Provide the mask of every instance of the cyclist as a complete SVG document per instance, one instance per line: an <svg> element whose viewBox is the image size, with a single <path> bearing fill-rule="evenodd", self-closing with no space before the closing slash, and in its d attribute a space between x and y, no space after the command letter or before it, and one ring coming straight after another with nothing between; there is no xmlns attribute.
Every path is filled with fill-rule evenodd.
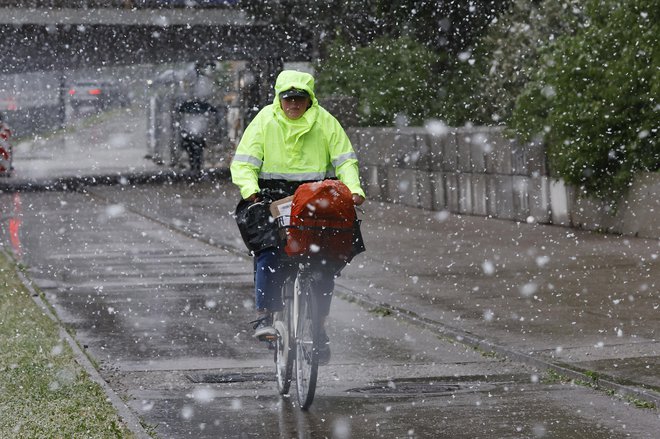
<svg viewBox="0 0 660 439"><path fill-rule="evenodd" d="M273 103L264 107L247 127L238 145L230 167L233 183L239 187L242 198L254 202L259 200L261 189L279 190L282 197L293 194L300 184L330 178L338 178L351 190L354 204L359 205L365 201L365 195L360 183L357 158L349 139L339 122L326 110L320 106L314 92L314 77L308 73L284 69L278 76L275 85L275 97ZM283 249L270 247L255 254L255 302L258 318L254 321L255 337L263 341L277 333L272 326L272 313L282 309L281 291L284 283L295 269L285 262ZM319 353L319 362L325 365L330 359L329 340L325 331L325 319L329 313L335 276L342 267L328 267L320 272L314 289L318 292L321 321L322 348Z"/></svg>

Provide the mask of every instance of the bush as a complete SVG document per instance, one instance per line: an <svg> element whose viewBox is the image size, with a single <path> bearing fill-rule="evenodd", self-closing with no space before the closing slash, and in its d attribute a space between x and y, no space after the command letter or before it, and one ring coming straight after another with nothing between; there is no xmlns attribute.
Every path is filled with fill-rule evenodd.
<svg viewBox="0 0 660 439"><path fill-rule="evenodd" d="M433 73L438 60L438 56L420 44L407 37L396 38L381 38L364 47L355 47L336 40L329 48L327 57L317 66L318 93L324 95L347 95L356 97L358 101L359 120L362 125L375 126L421 124L432 115L437 107L437 81Z"/></svg>
<svg viewBox="0 0 660 439"><path fill-rule="evenodd" d="M655 0L587 0L585 10L588 21L576 35L562 36L543 53L542 62L537 73L518 98L509 126L525 139L543 139L547 144L550 167L554 175L563 178L566 182L583 188L586 194L613 201L619 198L637 172L660 170L660 149L657 143L660 76L658 68L659 57L657 35L660 35L660 11Z"/></svg>

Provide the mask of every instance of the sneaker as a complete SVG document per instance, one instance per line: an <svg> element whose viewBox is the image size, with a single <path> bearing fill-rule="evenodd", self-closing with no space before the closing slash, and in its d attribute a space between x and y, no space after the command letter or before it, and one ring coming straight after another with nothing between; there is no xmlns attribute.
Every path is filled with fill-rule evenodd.
<svg viewBox="0 0 660 439"><path fill-rule="evenodd" d="M277 336L277 332L272 325L272 318L271 314L260 314L256 320L252 321L254 332L253 336L261 341L271 342L275 340Z"/></svg>
<svg viewBox="0 0 660 439"><path fill-rule="evenodd" d="M325 329L321 329L320 340L321 342L319 347L318 356L318 364L322 366L328 365L331 357L330 343L329 338L326 333Z"/></svg>

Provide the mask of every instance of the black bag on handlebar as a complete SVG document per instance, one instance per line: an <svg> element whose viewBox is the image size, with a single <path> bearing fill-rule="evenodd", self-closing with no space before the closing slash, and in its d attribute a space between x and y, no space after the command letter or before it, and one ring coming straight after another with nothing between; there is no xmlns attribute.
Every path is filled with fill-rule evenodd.
<svg viewBox="0 0 660 439"><path fill-rule="evenodd" d="M357 219L354 223L353 227L352 244L352 250L350 259L359 254L367 250L366 249L361 231L361 220Z"/></svg>
<svg viewBox="0 0 660 439"><path fill-rule="evenodd" d="M241 200L238 204L234 216L243 240L249 251L255 253L270 247L277 247L280 243L280 238L276 222L270 213L270 207L271 201L267 199L257 202L252 202L245 200Z"/></svg>

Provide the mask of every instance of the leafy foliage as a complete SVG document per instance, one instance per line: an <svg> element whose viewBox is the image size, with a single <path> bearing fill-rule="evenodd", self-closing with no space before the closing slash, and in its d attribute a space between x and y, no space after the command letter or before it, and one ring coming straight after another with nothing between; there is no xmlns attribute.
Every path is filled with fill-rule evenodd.
<svg viewBox="0 0 660 439"><path fill-rule="evenodd" d="M394 123L422 123L424 117L437 115L444 92L441 73L446 70L450 60L472 43L484 30L492 19L513 0L456 0L448 2L409 0L351 0L341 1L313 0L305 2L298 0L281 0L277 2L265 2L254 0L241 0L241 6L253 18L282 28L284 32L307 31L314 40L314 53L318 56L317 69L320 73L318 84L321 93L344 93L353 89L359 98L361 122L372 125L390 125ZM414 93L400 94L403 89L410 90Z"/></svg>
<svg viewBox="0 0 660 439"><path fill-rule="evenodd" d="M411 0L284 0L265 2L261 0L241 0L240 6L256 20L265 21L273 25L303 27L313 31L313 33L329 43L338 38L343 39L347 44L363 46L381 38L387 37L396 39L405 36L410 37L433 50L455 52L470 44L484 29L492 17L505 8L511 0L455 0L449 1Z"/></svg>
<svg viewBox="0 0 660 439"><path fill-rule="evenodd" d="M443 100L442 117L453 125L463 125L467 123L484 125L503 124L510 116L516 99L537 68L540 51L559 35L574 34L583 19L579 0L545 0L540 2L532 0L515 0L506 12L499 17L493 18L487 31L482 38L475 43L474 47L464 50L454 61L444 74L442 79L446 92Z"/></svg>
<svg viewBox="0 0 660 439"><path fill-rule="evenodd" d="M526 139L544 140L548 146L551 172L571 184L581 186L587 193L606 199L616 199L638 171L658 171L660 161L657 140L657 122L660 55L657 42L659 32L657 0L513 0L501 2L482 0L439 2L404 0L353 0L337 2L283 0L279 2L243 1L256 17L280 17L271 21L281 23L294 17L319 35L319 91L326 94L349 94L358 98L362 124L372 125L419 124L429 117L437 117L454 126L469 124L505 124Z"/></svg>
<svg viewBox="0 0 660 439"><path fill-rule="evenodd" d="M544 52L538 73L526 86L517 100L510 126L525 139L542 138L547 142L551 170L569 183L582 187L586 193L605 199L614 200L618 198L638 171L656 171L660 169L660 148L657 144L660 72L657 67L660 60L657 37L660 33L660 13L655 0L631 0L627 2L588 0L585 9L588 22L577 34L562 36Z"/></svg>
<svg viewBox="0 0 660 439"><path fill-rule="evenodd" d="M436 103L435 96L432 91L435 80L433 72L437 63L437 56L420 44L407 37L402 37L397 39L381 38L364 47L353 47L337 42L331 46L327 58L318 68L318 94L330 95L335 94L354 96L358 99L360 120L362 124L376 126L399 124L420 124L433 113Z"/></svg>

